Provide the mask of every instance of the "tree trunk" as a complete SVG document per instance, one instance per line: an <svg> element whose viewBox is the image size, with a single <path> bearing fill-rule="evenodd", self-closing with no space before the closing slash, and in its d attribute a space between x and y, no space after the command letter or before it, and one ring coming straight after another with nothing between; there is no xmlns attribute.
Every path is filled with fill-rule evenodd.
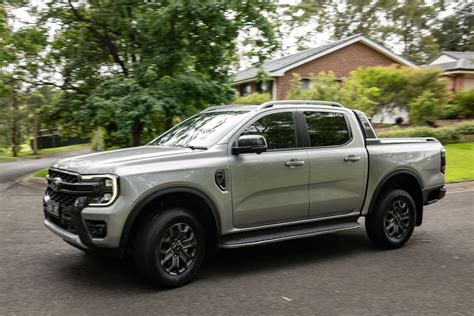
<svg viewBox="0 0 474 316"><path fill-rule="evenodd" d="M132 128L132 147L141 145L141 135L144 127L142 122L138 121L134 121Z"/></svg>
<svg viewBox="0 0 474 316"><path fill-rule="evenodd" d="M39 123L37 118L35 115L33 123L33 137L32 148L33 154L37 155L38 153L38 125Z"/></svg>
<svg viewBox="0 0 474 316"><path fill-rule="evenodd" d="M11 124L11 146L12 156L17 157L18 155L18 148L19 146L18 141L19 143L18 136L19 132L18 105L17 101L13 84L12 85L12 100L11 98L12 106L12 112L13 112Z"/></svg>
<svg viewBox="0 0 474 316"><path fill-rule="evenodd" d="M168 130L173 127L173 119L172 115L166 114L165 125L166 130Z"/></svg>

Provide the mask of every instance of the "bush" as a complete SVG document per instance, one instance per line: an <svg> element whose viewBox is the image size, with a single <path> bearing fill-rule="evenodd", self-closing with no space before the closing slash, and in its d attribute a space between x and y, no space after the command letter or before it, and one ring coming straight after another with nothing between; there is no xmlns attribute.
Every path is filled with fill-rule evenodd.
<svg viewBox="0 0 474 316"><path fill-rule="evenodd" d="M392 130L379 133L378 136L382 138L390 138L413 137L432 137L438 140L443 143L453 143L462 141L464 135L474 134L474 121L457 124L450 126L438 128L424 127L419 127L402 129L398 127L394 127Z"/></svg>
<svg viewBox="0 0 474 316"><path fill-rule="evenodd" d="M432 126L435 120L439 118L440 116L443 104L441 103L440 99L435 97L433 93L429 91L425 91L409 103L410 115L410 119L413 124L418 125L428 125Z"/></svg>
<svg viewBox="0 0 474 316"><path fill-rule="evenodd" d="M474 118L474 89L463 91L462 91L456 94L453 98L451 102L458 110L458 118Z"/></svg>
<svg viewBox="0 0 474 316"><path fill-rule="evenodd" d="M259 105L272 100L271 94L267 93L252 93L245 96L237 97L233 103L236 104Z"/></svg>
<svg viewBox="0 0 474 316"><path fill-rule="evenodd" d="M457 104L454 104L450 103L445 105L442 111L441 116L442 119L456 119L461 117L461 110Z"/></svg>

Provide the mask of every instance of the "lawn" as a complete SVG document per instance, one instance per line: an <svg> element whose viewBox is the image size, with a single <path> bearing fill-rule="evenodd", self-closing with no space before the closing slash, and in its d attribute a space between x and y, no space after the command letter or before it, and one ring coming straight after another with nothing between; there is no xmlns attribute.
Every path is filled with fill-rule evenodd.
<svg viewBox="0 0 474 316"><path fill-rule="evenodd" d="M446 180L448 182L460 182L470 180L474 180L474 142L468 142L470 143L449 144L445 145L447 153L447 157Z"/></svg>
<svg viewBox="0 0 474 316"><path fill-rule="evenodd" d="M0 149L0 162L6 162L22 160L29 159L35 159L42 158L50 156L57 154L75 150L84 149L90 148L91 144L80 144L78 145L74 145L61 147L44 149L40 150L38 154L34 155L31 150L23 150L19 152L18 157L13 157L10 151L5 149Z"/></svg>

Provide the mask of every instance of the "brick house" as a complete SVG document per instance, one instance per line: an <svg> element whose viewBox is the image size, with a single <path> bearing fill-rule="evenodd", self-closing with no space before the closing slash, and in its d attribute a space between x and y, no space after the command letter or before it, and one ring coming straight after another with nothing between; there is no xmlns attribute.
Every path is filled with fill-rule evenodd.
<svg viewBox="0 0 474 316"><path fill-rule="evenodd" d="M474 89L474 52L461 52L443 51L428 64L429 67L439 68L443 70L442 76L447 79L448 87L449 90L455 93L464 90Z"/></svg>
<svg viewBox="0 0 474 316"><path fill-rule="evenodd" d="M345 77L352 71L360 67L377 66L388 66L394 64L416 67L414 63L392 52L383 46L362 35L355 35L332 43L299 52L294 54L268 61L263 64L263 70L273 79L268 82L257 82L258 68L252 67L244 70L237 73L234 79L233 86L240 96L255 92L267 92L271 94L274 100L279 100L284 99L291 88L290 82L295 72L302 77L302 87L308 86L310 73L333 71L338 79L342 80Z"/></svg>

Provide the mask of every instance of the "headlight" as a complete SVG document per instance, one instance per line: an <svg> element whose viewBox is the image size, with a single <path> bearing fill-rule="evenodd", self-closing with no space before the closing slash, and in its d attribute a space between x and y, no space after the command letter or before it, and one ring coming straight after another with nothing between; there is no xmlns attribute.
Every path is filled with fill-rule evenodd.
<svg viewBox="0 0 474 316"><path fill-rule="evenodd" d="M107 206L113 203L117 197L119 192L118 183L118 176L112 175L81 175L81 181L86 182L98 182L101 186L100 195L92 197L91 202L90 200L89 206Z"/></svg>

